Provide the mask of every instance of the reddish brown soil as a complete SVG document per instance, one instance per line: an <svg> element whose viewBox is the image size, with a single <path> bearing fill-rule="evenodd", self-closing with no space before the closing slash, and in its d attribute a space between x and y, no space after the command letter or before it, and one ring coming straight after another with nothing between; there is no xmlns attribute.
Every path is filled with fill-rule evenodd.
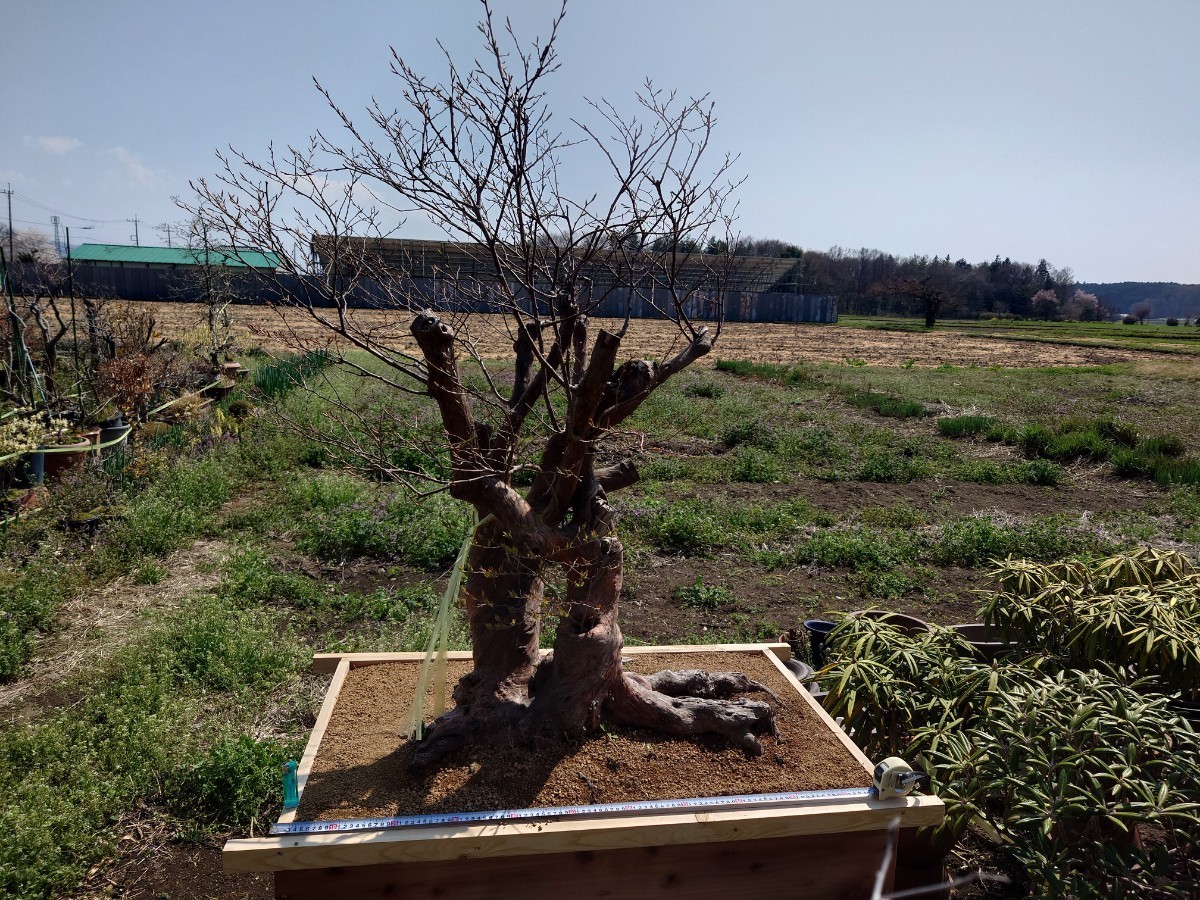
<svg viewBox="0 0 1200 900"><path fill-rule="evenodd" d="M180 900L187 898L202 900L268 900L274 896L272 875L265 873L226 873L222 871L220 845L207 844L200 845L178 842L159 848L152 854L136 852L120 859L112 868L100 873L74 896L79 900L88 900L117 897L127 900Z"/></svg>
<svg viewBox="0 0 1200 900"><path fill-rule="evenodd" d="M757 653L634 654L628 668L649 674L664 668L741 671L771 688L782 700L776 707L780 739L764 738L765 754L753 760L723 740L711 738L681 740L639 730L611 730L580 742L548 742L536 748L470 748L460 752L432 771L411 768L414 745L400 736L420 666L410 663L383 664L350 670L301 799L300 820L552 806L668 798L868 786L869 775L772 664ZM470 668L466 662L451 665L451 684Z"/></svg>

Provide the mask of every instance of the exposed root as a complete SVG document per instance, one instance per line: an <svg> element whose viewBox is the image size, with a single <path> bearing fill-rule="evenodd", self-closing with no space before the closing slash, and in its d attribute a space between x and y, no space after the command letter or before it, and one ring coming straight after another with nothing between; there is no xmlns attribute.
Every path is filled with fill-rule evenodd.
<svg viewBox="0 0 1200 900"><path fill-rule="evenodd" d="M712 699L713 696L731 696L735 693L765 692L774 696L767 688L737 673L670 672L665 671L649 677L624 672L605 707L606 718L620 723L643 727L677 736L693 736L703 734L720 734L752 756L761 755L764 751L757 735L766 732L778 737L772 706L766 702L751 700ZM684 691L708 696L684 695Z"/></svg>
<svg viewBox="0 0 1200 900"><path fill-rule="evenodd" d="M686 696L722 700L727 700L739 694L750 693L765 693L778 703L780 699L771 689L739 672L714 673L698 670L664 670L646 678L650 688L671 697Z"/></svg>
<svg viewBox="0 0 1200 900"><path fill-rule="evenodd" d="M470 704L453 708L430 725L416 747L413 764L424 767L473 742L531 743L539 734L582 735L604 721L645 728L674 736L721 735L753 757L763 753L759 737L765 733L778 737L772 705L761 700L735 699L740 694L763 693L780 702L772 690L740 673L712 673L696 670L662 671L648 677L615 669L609 679L594 686L597 691L608 685L600 698L589 699L572 678L560 686L554 682L553 670L546 666L535 678L537 689L530 703L521 703L510 690L504 698L476 694ZM459 690L455 698L461 700L467 691Z"/></svg>
<svg viewBox="0 0 1200 900"><path fill-rule="evenodd" d="M444 714L426 728L425 733L417 744L413 761L413 766L424 766L432 764L469 743L472 737L469 719L456 708Z"/></svg>

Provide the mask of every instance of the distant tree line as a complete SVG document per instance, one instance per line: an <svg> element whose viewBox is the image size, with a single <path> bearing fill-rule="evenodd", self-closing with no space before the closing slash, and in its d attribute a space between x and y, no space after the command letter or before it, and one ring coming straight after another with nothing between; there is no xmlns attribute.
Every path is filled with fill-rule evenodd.
<svg viewBox="0 0 1200 900"><path fill-rule="evenodd" d="M1113 317L1113 307L1095 294L1081 289L1069 268L1053 266L1043 258L1034 265L996 256L993 260L973 263L961 258L916 255L903 257L870 248L851 250L835 246L827 251L806 250L782 240L747 237L735 242L733 254L794 258L797 262L777 284L775 289L837 296L841 313L856 315L920 315L930 326L939 317L1000 317L1102 321ZM679 247L683 251L723 252L727 245L713 240L708 247Z"/></svg>

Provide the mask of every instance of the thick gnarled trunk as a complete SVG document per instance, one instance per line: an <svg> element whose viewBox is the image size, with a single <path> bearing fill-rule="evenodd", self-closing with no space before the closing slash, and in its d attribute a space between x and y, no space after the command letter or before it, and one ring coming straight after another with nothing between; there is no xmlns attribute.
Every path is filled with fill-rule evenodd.
<svg viewBox="0 0 1200 900"><path fill-rule="evenodd" d="M552 652L541 656L538 650L543 587L539 562L506 543L498 527L483 527L471 550L465 592L473 642L474 669L455 688L456 707L431 726L415 756L419 763L430 763L472 742L530 743L536 738L581 738L604 723L645 727L674 735L721 734L753 756L762 752L759 735L774 732L772 708L767 702L732 698L749 693L771 694L770 690L738 673L665 671L649 677L626 672L622 669L622 635L616 618L623 573L623 548L613 535L592 541L583 557L567 568L567 603L559 619Z"/></svg>
<svg viewBox="0 0 1200 900"><path fill-rule="evenodd" d="M630 461L596 472L593 464L601 435L627 419L656 387L712 348L707 328L693 331L690 344L662 363L634 359L616 367L621 335L600 331L585 364L586 324L570 302L560 310L559 331L537 374L531 377L534 343L544 328L526 324L516 333L517 376L505 421L500 429L476 422L457 370L454 331L430 311L415 318L411 328L426 360L428 391L438 405L450 445L453 468L450 495L472 504L483 518L470 550L464 594L473 642L474 670L460 681L454 692L456 706L427 729L414 759L429 763L470 742L519 743L549 737L579 738L606 722L646 727L676 735L721 734L753 755L762 752L759 735L774 731L772 707L763 700L735 699L744 694L771 691L737 673L663 672L648 678L622 670L622 638L617 619L624 555L606 493L634 484L638 474ZM570 368L559 373L569 389L566 415L545 443L537 476L524 497L510 483L511 456L526 415L545 389L548 370L566 364L563 347L573 348ZM567 585L552 652L541 657L538 650L546 568L561 567Z"/></svg>

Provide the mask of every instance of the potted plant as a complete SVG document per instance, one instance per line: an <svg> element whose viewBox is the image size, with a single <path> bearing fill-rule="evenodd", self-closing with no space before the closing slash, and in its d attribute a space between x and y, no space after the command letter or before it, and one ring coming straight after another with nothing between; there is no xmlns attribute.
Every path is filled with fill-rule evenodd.
<svg viewBox="0 0 1200 900"><path fill-rule="evenodd" d="M56 478L64 472L81 469L86 461L87 454L93 445L91 440L62 419L51 420L50 427L41 441L40 451L44 454L44 474L46 478ZM99 436L99 428L94 433Z"/></svg>
<svg viewBox="0 0 1200 900"><path fill-rule="evenodd" d="M31 409L19 408L9 412L0 422L0 477L19 488L28 488L41 484L43 477L43 455L38 449L46 429L46 423L33 413Z"/></svg>

